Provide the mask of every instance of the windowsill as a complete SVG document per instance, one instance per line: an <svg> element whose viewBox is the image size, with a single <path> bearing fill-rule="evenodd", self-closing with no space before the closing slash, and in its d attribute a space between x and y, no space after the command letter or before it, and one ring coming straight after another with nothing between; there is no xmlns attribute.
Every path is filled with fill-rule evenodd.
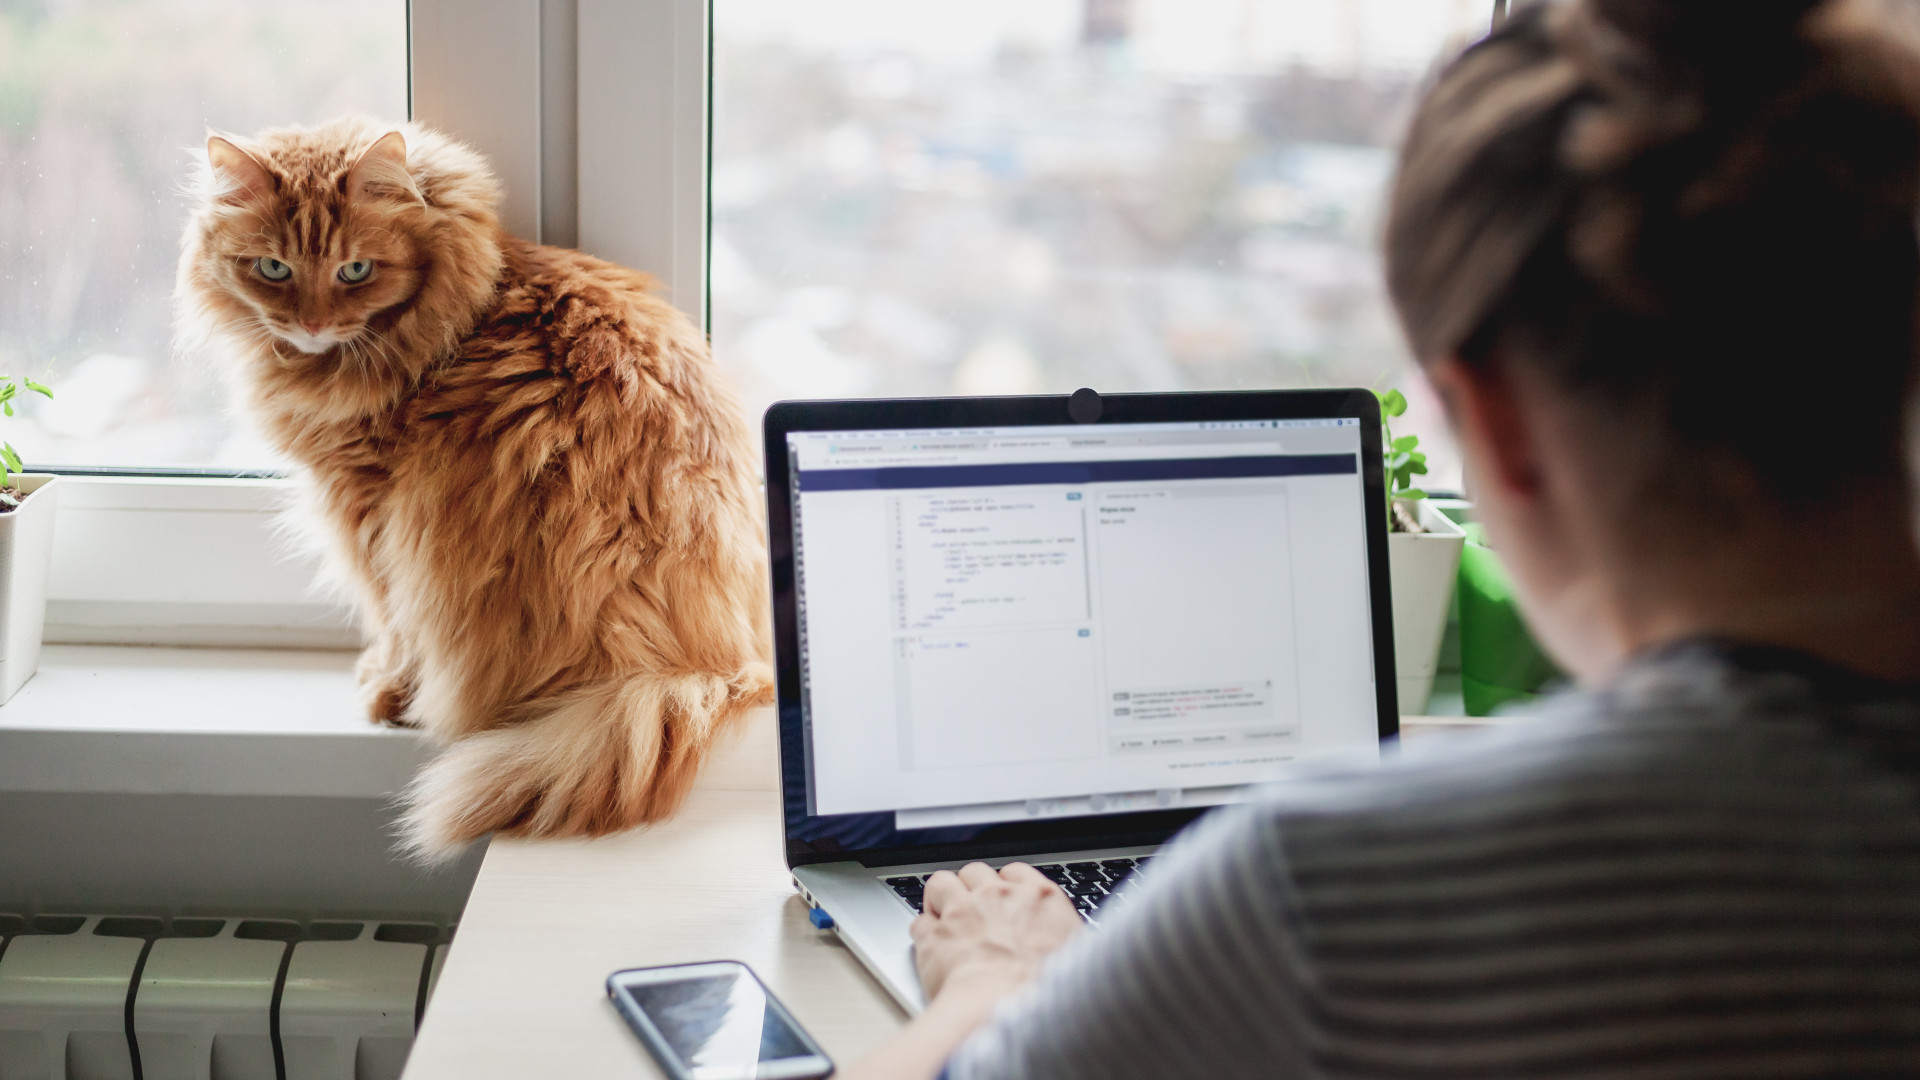
<svg viewBox="0 0 1920 1080"><path fill-rule="evenodd" d="M0 710L0 792L307 796L384 799L401 790L430 749L415 733L369 724L356 700L352 652L51 645L44 647L38 674Z"/></svg>
<svg viewBox="0 0 1920 1080"><path fill-rule="evenodd" d="M432 748L415 733L369 724L356 699L352 652L71 645L45 646L39 672L0 712L0 792L302 796L387 799L402 789ZM1407 733L1485 725L1488 720L1458 716L1458 689L1442 677L1425 715L1406 717Z"/></svg>

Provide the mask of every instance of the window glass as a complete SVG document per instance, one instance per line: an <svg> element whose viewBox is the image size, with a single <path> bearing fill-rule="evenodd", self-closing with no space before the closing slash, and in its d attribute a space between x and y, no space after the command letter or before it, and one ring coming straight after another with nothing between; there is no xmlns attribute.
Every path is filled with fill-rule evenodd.
<svg viewBox="0 0 1920 1080"><path fill-rule="evenodd" d="M1436 459L1435 487L1458 483L1440 414L1413 374L1383 290L1377 240L1394 145L1423 79L1442 56L1487 30L1492 0L983 0L961 5L888 0L716 0L712 292L714 348L755 413L780 397L1066 392L1085 384L1105 391L1352 385L1405 388L1414 404L1399 432L1418 432Z"/></svg>
<svg viewBox="0 0 1920 1080"><path fill-rule="evenodd" d="M0 271L0 371L31 375L54 384L54 401L32 400L2 433L33 465L270 466L273 455L231 423L207 358L172 354L171 291L186 203L182 188L209 128L246 133L268 126L315 122L353 110L402 120L407 112L406 3L402 0L14 0L0 4Z"/></svg>

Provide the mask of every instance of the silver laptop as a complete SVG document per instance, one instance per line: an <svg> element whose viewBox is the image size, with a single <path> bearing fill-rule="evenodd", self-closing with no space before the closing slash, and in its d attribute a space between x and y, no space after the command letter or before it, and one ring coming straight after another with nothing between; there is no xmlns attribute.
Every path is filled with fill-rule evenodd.
<svg viewBox="0 0 1920 1080"><path fill-rule="evenodd" d="M1150 869L1156 847L1206 810L1246 798L1291 762L1324 751L1375 747L1398 734L1377 404L1367 390L1106 395L1083 390L1069 397L777 403L765 417L786 851L793 878L820 926L830 926L908 1011L924 1007L908 934L928 874L975 860L1032 862L1065 888L1090 924L1126 901L1125 882Z"/></svg>

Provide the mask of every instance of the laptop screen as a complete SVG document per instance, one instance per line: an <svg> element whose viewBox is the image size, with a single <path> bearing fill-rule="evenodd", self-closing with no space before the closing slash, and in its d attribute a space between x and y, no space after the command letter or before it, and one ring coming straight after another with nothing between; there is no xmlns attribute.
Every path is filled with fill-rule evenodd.
<svg viewBox="0 0 1920 1080"><path fill-rule="evenodd" d="M1237 800L1288 762L1319 750L1378 746L1380 733L1358 419L1307 419L786 433L809 816L890 814L899 831L1210 806Z"/></svg>

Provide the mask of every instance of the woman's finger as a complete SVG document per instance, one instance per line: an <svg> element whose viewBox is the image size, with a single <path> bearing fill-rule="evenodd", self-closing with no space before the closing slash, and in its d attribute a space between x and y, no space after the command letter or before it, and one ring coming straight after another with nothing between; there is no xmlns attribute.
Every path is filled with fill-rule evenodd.
<svg viewBox="0 0 1920 1080"><path fill-rule="evenodd" d="M999 874L991 867L979 861L965 866L959 871L959 878L971 889L979 889L990 885L999 880Z"/></svg>
<svg viewBox="0 0 1920 1080"><path fill-rule="evenodd" d="M941 870L934 873L926 882L924 888L924 912L937 918L945 912L953 896L964 893L968 890L959 877L950 871Z"/></svg>
<svg viewBox="0 0 1920 1080"><path fill-rule="evenodd" d="M1029 864L1015 862L1007 865L1000 870L1000 876L1009 882L1018 883L1052 882Z"/></svg>

